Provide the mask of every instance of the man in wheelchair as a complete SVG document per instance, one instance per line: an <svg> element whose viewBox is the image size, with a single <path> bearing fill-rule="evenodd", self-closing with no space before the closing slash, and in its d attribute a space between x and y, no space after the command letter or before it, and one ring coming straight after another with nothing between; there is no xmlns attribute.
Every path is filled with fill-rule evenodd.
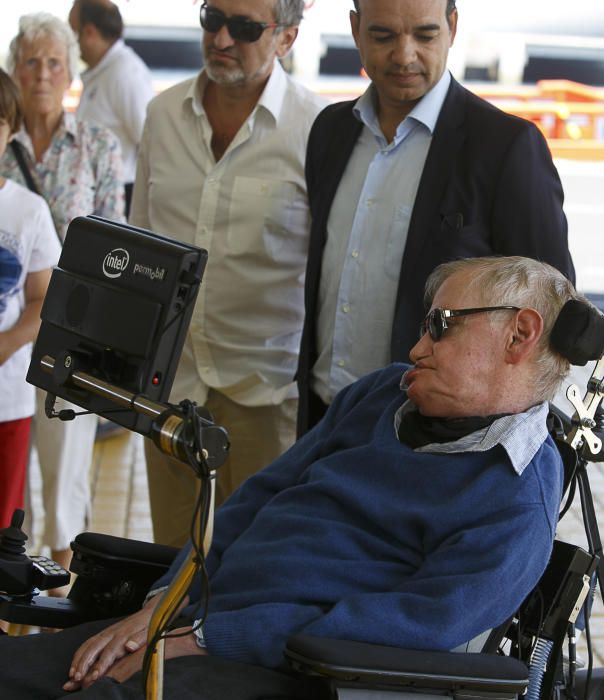
<svg viewBox="0 0 604 700"><path fill-rule="evenodd" d="M205 563L211 589L207 612L200 582L191 587L176 630L183 635L165 640L164 698L321 698L324 691L320 680L301 680L285 671L283 653L287 637L299 633L424 650L454 650L510 617L537 582L549 559L556 526L563 478L561 458L546 428L548 405L570 366L550 345L551 329L566 301L579 298L569 281L549 265L517 257L472 259L442 264L431 276L425 289L428 312L411 355L412 365L393 365L365 377L339 393L322 422L271 465L247 482L217 511L214 541ZM185 555L185 547L170 570L153 588L142 610L122 620L81 625L59 633L0 639L0 687L5 698L142 698L141 667L151 613ZM194 632L195 621L203 617L203 624Z"/></svg>

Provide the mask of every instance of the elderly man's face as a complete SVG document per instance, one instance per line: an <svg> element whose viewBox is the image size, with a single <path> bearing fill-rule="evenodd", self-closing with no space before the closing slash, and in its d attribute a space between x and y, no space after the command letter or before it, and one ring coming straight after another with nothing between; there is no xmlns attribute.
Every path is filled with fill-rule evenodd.
<svg viewBox="0 0 604 700"><path fill-rule="evenodd" d="M505 347L516 312L507 310L493 313L484 313L451 319L441 339L435 342L427 332L412 349L410 357L414 367L406 373L405 378L409 396L423 415L437 417L485 416L498 412L498 388L502 387L505 365ZM431 308L456 309L488 306L493 305L479 298L476 293L468 290L470 279L467 272L460 271L454 274L443 283L435 295Z"/></svg>
<svg viewBox="0 0 604 700"><path fill-rule="evenodd" d="M249 43L235 40L230 36L226 25L216 32L204 31L203 40L204 65L211 80L221 85L238 85L245 87L263 83L270 75L275 57L284 57L294 40L297 32L291 28L277 32L272 28L266 28L257 42ZM221 11L228 17L238 17L264 23L274 23L274 0L208 0L208 7Z"/></svg>
<svg viewBox="0 0 604 700"><path fill-rule="evenodd" d="M401 112L401 116L406 115L413 107L440 79L445 69L449 50L454 40L457 22L457 11L453 12L448 23L446 15L446 0L359 0L360 13L351 15L352 32L365 70L372 80L378 95L380 108Z"/></svg>

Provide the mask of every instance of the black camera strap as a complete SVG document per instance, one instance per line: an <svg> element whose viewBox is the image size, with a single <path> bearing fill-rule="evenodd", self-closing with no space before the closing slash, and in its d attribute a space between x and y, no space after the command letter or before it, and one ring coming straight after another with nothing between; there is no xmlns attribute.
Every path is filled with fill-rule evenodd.
<svg viewBox="0 0 604 700"><path fill-rule="evenodd" d="M8 143L12 151L23 176L29 189L36 194L40 195L41 194L34 180L26 161L22 145L17 140L13 139Z"/></svg>
<svg viewBox="0 0 604 700"><path fill-rule="evenodd" d="M9 146L12 151L29 190L38 195L43 197L34 180L30 169L26 160L23 146L16 140L14 139L9 142ZM63 241L56 229L56 223L54 227L60 244L63 245Z"/></svg>

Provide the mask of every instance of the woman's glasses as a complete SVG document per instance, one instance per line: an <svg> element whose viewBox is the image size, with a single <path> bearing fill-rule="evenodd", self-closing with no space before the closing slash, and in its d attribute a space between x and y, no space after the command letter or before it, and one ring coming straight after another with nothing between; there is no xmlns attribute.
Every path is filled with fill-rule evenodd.
<svg viewBox="0 0 604 700"><path fill-rule="evenodd" d="M251 43L258 41L266 29L284 26L277 23L267 23L255 21L249 19L234 17L228 17L220 10L209 6L204 2L200 9L200 24L205 31L212 33L217 33L225 24L229 34L233 40L242 42Z"/></svg>
<svg viewBox="0 0 604 700"><path fill-rule="evenodd" d="M463 316L502 310L509 310L520 311L519 307L507 305L502 306L498 306L452 310L436 308L431 310L424 319L420 327L420 338L428 332L431 338L435 342L441 339L445 331L449 327L447 321L452 318Z"/></svg>

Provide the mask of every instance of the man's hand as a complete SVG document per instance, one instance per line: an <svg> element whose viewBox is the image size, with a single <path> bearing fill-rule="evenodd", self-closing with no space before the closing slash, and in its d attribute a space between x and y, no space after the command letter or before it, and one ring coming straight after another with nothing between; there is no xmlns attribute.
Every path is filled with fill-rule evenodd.
<svg viewBox="0 0 604 700"><path fill-rule="evenodd" d="M207 655L207 651L199 647L190 628L181 628L172 631L176 634L187 632L186 636L166 639L164 650L164 660L182 656L203 655ZM142 664L146 645L144 644L139 650L124 657L115 664L106 675L113 678L119 682L123 682L130 678L133 674L142 669Z"/></svg>
<svg viewBox="0 0 604 700"><path fill-rule="evenodd" d="M76 653L70 674L70 680L63 686L64 690L71 691L87 688L104 675L113 678L121 683L127 680L135 673L141 670L146 646L146 630L142 638L139 631L134 632L126 642L122 644L122 653L116 653L113 657L108 654L107 649L110 645L119 650L119 646L123 641L126 630L123 623L130 622L134 616L128 618L116 624L87 641ZM165 639L164 660L181 656L202 655L208 654L205 650L198 647L191 627L172 630L173 635L184 633L185 636ZM102 642L109 641L101 654L98 661L91 666L94 660L93 655ZM81 654L81 665L76 665L76 658ZM101 639L105 632L111 634ZM84 662L89 659L88 667ZM100 659L106 653L105 659ZM134 629L130 624L129 628ZM85 673L84 668L88 669Z"/></svg>
<svg viewBox="0 0 604 700"><path fill-rule="evenodd" d="M149 624L153 611L162 596L158 595L151 599L141 610L118 622L90 638L79 647L74 656L69 673L69 679L62 688L68 691L72 691L87 687L96 680L104 675L113 667L115 663L127 655L132 654L145 646Z"/></svg>

